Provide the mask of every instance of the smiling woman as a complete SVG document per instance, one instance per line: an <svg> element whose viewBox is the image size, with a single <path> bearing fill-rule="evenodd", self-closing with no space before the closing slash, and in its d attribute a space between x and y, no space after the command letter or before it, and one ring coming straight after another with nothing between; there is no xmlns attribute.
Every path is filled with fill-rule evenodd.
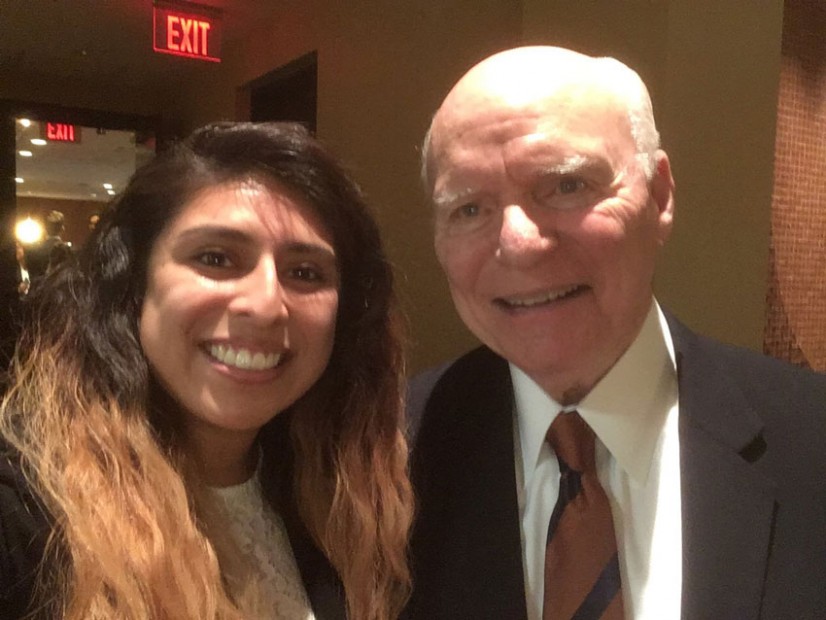
<svg viewBox="0 0 826 620"><path fill-rule="evenodd" d="M248 454L260 428L276 413L287 408L317 381L327 364L333 347L338 299L338 270L332 237L306 202L280 183L242 180L205 188L192 197L160 235L149 257L148 282L140 319L140 342L158 381L182 404L185 433L210 482L224 484L238 483L249 477L247 460L236 458ZM228 439L237 448L225 454ZM216 461L216 453L226 457Z"/></svg>
<svg viewBox="0 0 826 620"><path fill-rule="evenodd" d="M52 272L32 301L30 324L15 359L12 387L0 411L0 545L0 597L5 619L44 609L49 618L344 618L374 620L397 617L410 589L405 546L412 511L400 406L401 357L390 268L384 257L375 225L357 188L331 156L301 128L296 125L247 123L206 126L137 172L122 195L105 212L77 264Z"/></svg>

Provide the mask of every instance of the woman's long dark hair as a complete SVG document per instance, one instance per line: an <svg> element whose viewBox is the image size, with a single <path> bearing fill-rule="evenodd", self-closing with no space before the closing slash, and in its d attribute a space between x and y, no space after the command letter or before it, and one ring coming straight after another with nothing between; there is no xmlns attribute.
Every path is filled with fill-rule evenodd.
<svg viewBox="0 0 826 620"><path fill-rule="evenodd" d="M401 396L402 357L390 266L384 256L377 227L358 188L329 153L298 124L217 123L200 129L135 173L123 193L105 212L77 262L50 274L32 295L29 323L16 357L12 388L3 406L0 431L20 452L24 469L58 523L59 542L71 559L71 575L60 581L68 617L85 617L93 612L120 618L145 612L170 617L233 617L234 605L221 589L221 577L213 549L191 510L191 496L183 481L180 448L170 415L159 415L167 398L153 380L138 339L138 321L146 288L148 257L158 235L197 191L233 180L274 180L293 191L313 208L332 235L341 277L334 347L327 369L308 393L279 417L288 421L290 454L271 454L267 431L261 434L265 464L288 458L293 475L288 489L304 527L334 567L343 584L350 618L371 620L396 617L410 589L405 550L413 503L406 475L407 448L403 438ZM166 553L181 557L150 557L120 570L106 559L125 534L134 538L132 544L166 545ZM123 508L102 511L86 504L97 501L73 476L95 479L99 498L122 502ZM172 593L162 578L165 570L188 587ZM183 518L187 525L167 535L171 522ZM203 556L204 569L190 566L199 554ZM156 489L172 488L169 498ZM183 577L174 571L187 563ZM105 488L113 478L117 488Z"/></svg>

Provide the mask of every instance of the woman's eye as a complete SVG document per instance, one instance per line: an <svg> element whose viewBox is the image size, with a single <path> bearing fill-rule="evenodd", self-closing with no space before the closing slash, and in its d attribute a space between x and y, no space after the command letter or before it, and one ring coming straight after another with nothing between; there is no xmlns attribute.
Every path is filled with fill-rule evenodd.
<svg viewBox="0 0 826 620"><path fill-rule="evenodd" d="M303 265L293 268L290 272L293 278L307 282L317 282L323 280L323 274L317 269L311 266Z"/></svg>
<svg viewBox="0 0 826 620"><path fill-rule="evenodd" d="M216 251L207 251L197 255L197 261L203 265L209 267L230 267L232 263L228 256L224 252Z"/></svg>

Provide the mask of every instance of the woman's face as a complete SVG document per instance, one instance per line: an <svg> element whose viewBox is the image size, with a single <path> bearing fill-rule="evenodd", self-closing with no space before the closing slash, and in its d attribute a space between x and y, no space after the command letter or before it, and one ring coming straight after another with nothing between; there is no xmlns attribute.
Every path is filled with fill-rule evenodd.
<svg viewBox="0 0 826 620"><path fill-rule="evenodd" d="M139 333L141 345L155 376L182 407L187 437L204 449L222 450L235 439L252 439L259 428L309 390L324 371L333 348L339 284L336 256L330 235L312 209L285 187L253 181L232 181L205 189L196 194L163 230L149 256L147 288L140 319Z"/></svg>

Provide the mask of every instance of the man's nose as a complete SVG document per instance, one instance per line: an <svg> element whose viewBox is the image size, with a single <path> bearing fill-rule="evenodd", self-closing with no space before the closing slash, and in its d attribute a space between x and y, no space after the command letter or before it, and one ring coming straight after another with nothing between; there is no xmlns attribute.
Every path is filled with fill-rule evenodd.
<svg viewBox="0 0 826 620"><path fill-rule="evenodd" d="M254 269L245 274L240 280L236 294L231 304L231 309L235 314L245 316L265 324L277 321L287 315L284 290L280 281L277 266L273 258L269 257L261 259Z"/></svg>
<svg viewBox="0 0 826 620"><path fill-rule="evenodd" d="M545 253L552 248L555 242L549 231L542 229L539 224L521 204L513 204L507 206L503 209L497 256L503 262L517 266L525 266L540 258Z"/></svg>

